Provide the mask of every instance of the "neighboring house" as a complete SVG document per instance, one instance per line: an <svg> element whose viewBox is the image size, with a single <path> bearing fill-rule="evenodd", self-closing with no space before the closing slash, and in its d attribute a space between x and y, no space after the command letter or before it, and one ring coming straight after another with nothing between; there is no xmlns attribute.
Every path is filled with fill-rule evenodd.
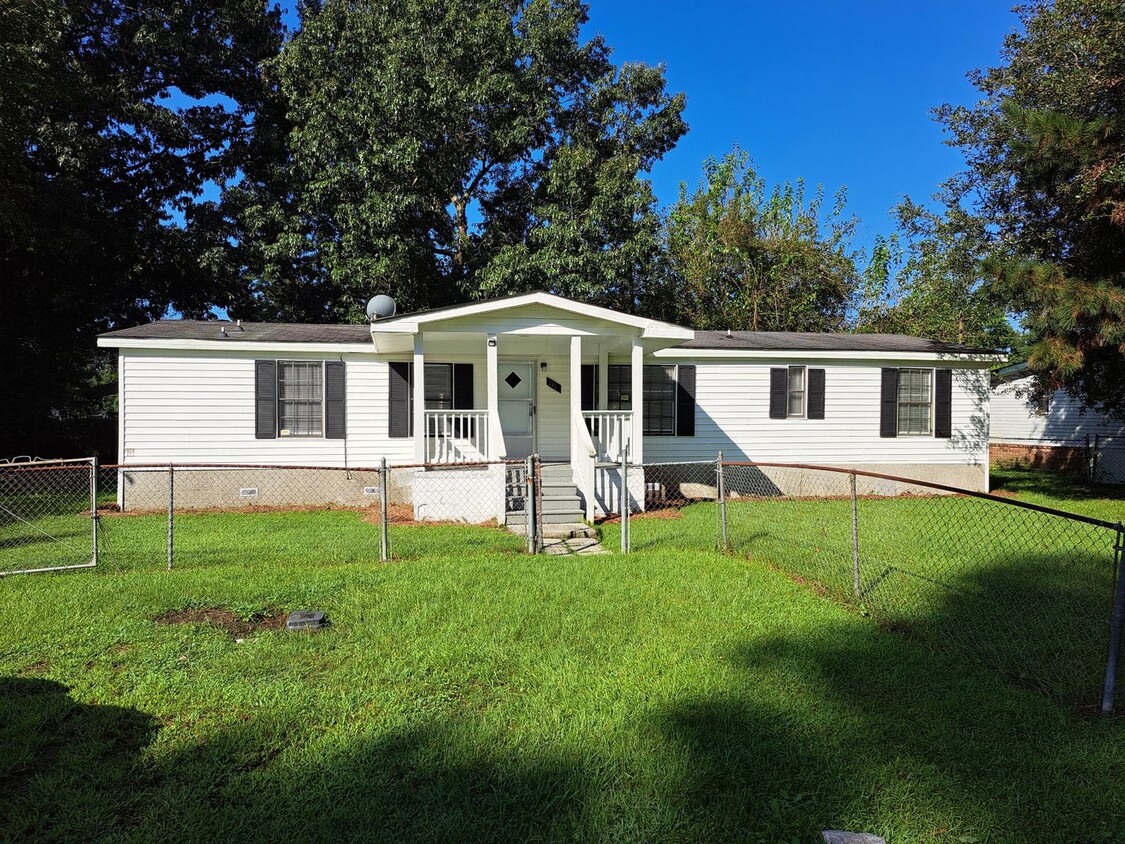
<svg viewBox="0 0 1125 844"><path fill-rule="evenodd" d="M1125 425L1115 422L1092 410L1061 389L1038 400L1032 397L1035 377L1025 362L1002 368L994 374L992 390L992 421L990 433L990 451L992 461L1084 473L1090 470L1091 461L1103 442L1116 453L1108 456L1103 468L1113 474L1125 433Z"/></svg>
<svg viewBox="0 0 1125 844"><path fill-rule="evenodd" d="M433 467L539 455L573 481L585 517L616 510L611 463L648 464L714 460L720 450L726 460L820 464L856 467L983 490L988 484L989 366L1000 358L992 353L907 336L697 331L541 293L533 293L381 319L369 325L238 324L215 321L164 321L100 335L98 345L119 349L120 459L123 464L280 464L292 466L371 467L380 462ZM493 467L465 467L458 473L420 470L390 493L426 518L501 516L487 495L466 494L461 501L488 499L480 511L457 512L456 495L435 504L434 476L457 477L467 490L503 488L505 477ZM661 471L648 468L628 474L642 499ZM874 490L894 494L894 483Z"/></svg>

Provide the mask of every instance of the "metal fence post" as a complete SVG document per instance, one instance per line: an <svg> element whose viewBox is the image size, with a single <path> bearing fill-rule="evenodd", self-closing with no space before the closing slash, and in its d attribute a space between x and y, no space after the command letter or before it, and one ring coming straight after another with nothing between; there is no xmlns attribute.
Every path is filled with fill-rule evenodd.
<svg viewBox="0 0 1125 844"><path fill-rule="evenodd" d="M1115 701L1116 683L1122 639L1123 620L1125 622L1125 551L1125 527L1118 523L1115 537L1114 552L1115 586L1110 628L1110 638L1101 710L1103 716L1113 715Z"/></svg>
<svg viewBox="0 0 1125 844"><path fill-rule="evenodd" d="M621 484L622 488L621 495L621 553L630 553L630 511L631 507L628 480L628 468L629 454L628 445L626 445L622 455L621 472Z"/></svg>
<svg viewBox="0 0 1125 844"><path fill-rule="evenodd" d="M716 463L717 495L719 506L720 528L720 549L725 552L729 550L728 526L726 493L722 451L719 450Z"/></svg>
<svg viewBox="0 0 1125 844"><path fill-rule="evenodd" d="M91 506L92 538L92 563L95 567L98 563L99 517L97 505L99 463L97 455L91 459L91 477L90 484Z"/></svg>
<svg viewBox="0 0 1125 844"><path fill-rule="evenodd" d="M860 569L860 558L858 524L858 504L856 475L853 471L850 475L851 511L852 546L852 567L854 596L858 598L862 597Z"/></svg>
<svg viewBox="0 0 1125 844"><path fill-rule="evenodd" d="M168 570L173 570L174 546L174 468L172 464L169 464L168 473L168 514L167 537L167 566Z"/></svg>
<svg viewBox="0 0 1125 844"><path fill-rule="evenodd" d="M380 561L387 562L390 558L389 527L388 522L388 471L386 458L382 457L380 467L380 523L381 527L380 542Z"/></svg>
<svg viewBox="0 0 1125 844"><path fill-rule="evenodd" d="M526 476L525 506L527 539L527 553L533 555L537 553L537 523L535 479L534 475L535 463L533 454L526 458L525 466Z"/></svg>

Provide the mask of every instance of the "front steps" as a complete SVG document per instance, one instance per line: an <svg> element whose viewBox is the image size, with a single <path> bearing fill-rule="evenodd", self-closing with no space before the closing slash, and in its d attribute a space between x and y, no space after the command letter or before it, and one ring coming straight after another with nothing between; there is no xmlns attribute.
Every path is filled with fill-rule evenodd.
<svg viewBox="0 0 1125 844"><path fill-rule="evenodd" d="M569 464L540 464L541 487L540 500L542 509L541 518L544 539L596 538L597 532L584 522L584 512L580 495L572 479L572 470ZM515 533L526 534L527 526L526 489L526 467L522 465L512 465L508 467L506 493L506 525Z"/></svg>

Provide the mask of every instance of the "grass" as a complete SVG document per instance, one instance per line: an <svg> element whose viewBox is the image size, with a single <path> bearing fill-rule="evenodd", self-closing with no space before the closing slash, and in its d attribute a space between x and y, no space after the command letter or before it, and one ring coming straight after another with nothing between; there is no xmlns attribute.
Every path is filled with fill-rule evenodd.
<svg viewBox="0 0 1125 844"><path fill-rule="evenodd" d="M950 653L935 652L799 585L765 564L786 549L781 511L746 518L740 542L752 552L728 556L703 550L716 513L699 504L672 520L636 520L634 555L557 558L522 557L519 539L488 528L395 527L392 540L402 562L375 564L377 532L358 512L188 515L177 521L177 570L162 571L162 548L145 553L142 543L160 536L160 517L105 519L110 552L105 567L77 574L0 579L0 838L145 841L364 839L394 841L668 841L813 842L825 827L872 830L894 842L1125 841L1125 742L1121 724L1090 719ZM239 642L218 627L153 623L171 610L226 607L243 620L307 607L328 610L334 626L317 635L262 631ZM824 510L802 524L811 532L837 519L836 502L801 502ZM798 546L806 552L837 547L834 532ZM878 502L865 502L872 529ZM934 604L933 619L947 617L948 607ZM888 525L905 521L891 508Z"/></svg>
<svg viewBox="0 0 1125 844"><path fill-rule="evenodd" d="M874 615L887 627L974 660L1018 682L1090 712L1100 705L1108 643L1108 620L1112 598L1114 530L978 498L949 496L903 497L865 497L858 501L857 523L861 598L855 599L851 501L848 497L813 500L779 497L730 500L727 506L729 544L733 553L774 566L824 592L853 603ZM1115 522L1125 517L1125 491L1111 487L1088 488L1064 478L1011 469L993 479L1005 496ZM632 547L637 550L709 548L717 545L718 506L708 502L632 520ZM605 525L606 544L619 548L620 526L613 523Z"/></svg>

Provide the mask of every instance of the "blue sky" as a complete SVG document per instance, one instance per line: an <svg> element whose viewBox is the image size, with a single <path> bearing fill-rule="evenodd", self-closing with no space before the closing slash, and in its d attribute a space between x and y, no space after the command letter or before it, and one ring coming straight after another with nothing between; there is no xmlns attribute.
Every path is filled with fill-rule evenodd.
<svg viewBox="0 0 1125 844"><path fill-rule="evenodd" d="M693 187L699 180L702 162L710 155L721 155L737 143L752 156L759 172L772 183L803 177L809 185L823 184L829 193L847 185L850 210L864 220L858 237L865 246L878 234L893 230L888 211L904 194L927 201L942 181L963 167L959 152L944 145L942 129L933 122L930 109L944 102L972 103L976 96L965 75L970 69L998 64L1003 37L1019 24L1009 2L993 0L776 0L713 0L667 3L638 0L590 0L590 31L601 32L615 49L615 60L665 64L670 89L687 94L689 132L652 172L653 186L662 205L675 201L681 180Z"/></svg>
<svg viewBox="0 0 1125 844"><path fill-rule="evenodd" d="M941 182L963 167L960 153L944 145L942 129L932 120L931 109L945 102L971 104L976 96L965 76L970 69L998 64L1003 37L1018 27L1011 0L704 0L697 2L655 0L591 0L587 36L599 31L614 50L614 60L664 64L670 90L686 92L689 132L651 173L656 196L664 207L676 200L682 180L695 187L707 156L720 156L737 144L751 155L758 170L771 184L803 177L809 186L823 185L829 194L846 185L850 212L861 218L859 245L869 246L876 235L894 229L889 211L905 194L918 201L928 201ZM295 26L294 3L284 0L286 22Z"/></svg>

